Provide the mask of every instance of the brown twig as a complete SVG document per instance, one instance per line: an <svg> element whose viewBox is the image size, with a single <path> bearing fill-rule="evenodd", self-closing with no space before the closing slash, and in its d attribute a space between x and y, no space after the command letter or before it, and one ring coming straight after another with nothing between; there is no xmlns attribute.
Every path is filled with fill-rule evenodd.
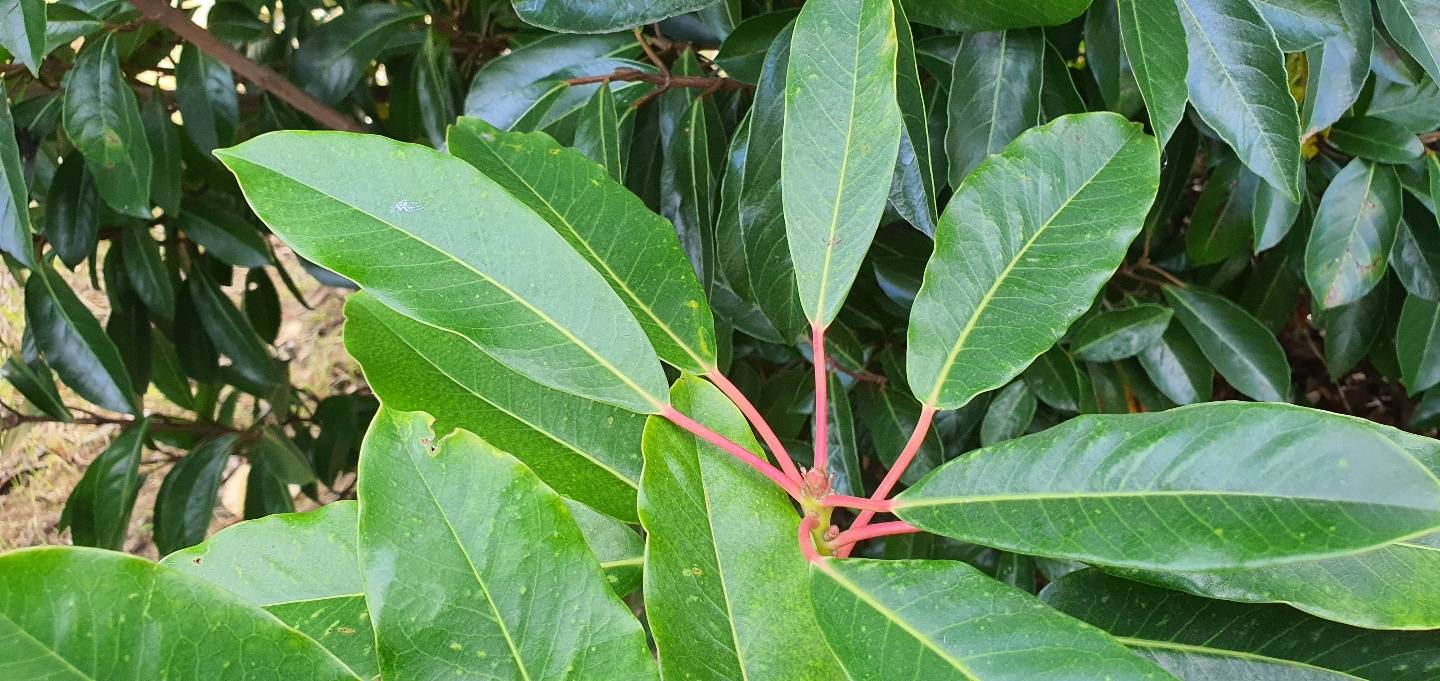
<svg viewBox="0 0 1440 681"><path fill-rule="evenodd" d="M601 83L608 81L643 82L654 84L663 89L679 87L724 90L752 90L755 86L729 78L702 76L685 76L653 74L629 68L621 68L604 75L572 78L565 81L567 85L579 85Z"/></svg>
<svg viewBox="0 0 1440 681"><path fill-rule="evenodd" d="M129 0L146 18L168 29L203 52L223 62L241 77L285 102L327 128L358 133L364 130L357 121L316 99L273 70L253 61L190 20L185 13L171 6L167 0Z"/></svg>

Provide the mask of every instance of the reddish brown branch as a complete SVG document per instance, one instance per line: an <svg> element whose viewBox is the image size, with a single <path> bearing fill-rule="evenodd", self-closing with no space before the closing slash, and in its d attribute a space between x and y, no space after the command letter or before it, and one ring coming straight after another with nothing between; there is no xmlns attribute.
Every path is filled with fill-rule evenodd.
<svg viewBox="0 0 1440 681"><path fill-rule="evenodd" d="M190 20L185 13L173 7L165 0L129 0L146 18L168 29L203 52L223 62L238 75L258 87L272 94L325 127L336 130L359 132L364 130L357 121L319 101L273 70L250 59Z"/></svg>

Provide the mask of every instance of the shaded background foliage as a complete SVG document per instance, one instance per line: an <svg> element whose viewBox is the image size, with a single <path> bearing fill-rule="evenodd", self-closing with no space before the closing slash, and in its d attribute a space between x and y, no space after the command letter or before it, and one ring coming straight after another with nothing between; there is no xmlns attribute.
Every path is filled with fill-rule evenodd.
<svg viewBox="0 0 1440 681"><path fill-rule="evenodd" d="M296 128L362 130L439 146L457 116L478 117L501 129L542 132L582 151L674 225L716 311L721 363L795 452L804 452L814 409L803 314L785 242L779 174L788 37L798 3L731 1L596 4L547 0L389 3L229 0L176 9L155 0L18 0L0 12L6 115L0 119L0 241L13 286L23 286L22 331L6 349L5 378L24 399L0 415L7 430L38 421L124 425L143 413L149 420L118 437L75 487L61 523L75 543L120 548L134 507L143 451L175 458L153 503L155 541L162 554L203 540L230 457L248 462L244 517L293 510L298 493L315 501L344 496L375 400L364 387L319 395L295 387L294 368L274 345L285 310L314 301L308 279L343 289L348 282L311 264L285 259L211 152L270 130ZM920 413L904 375L904 325L920 284L939 210L973 168L1024 130L1070 112L1111 110L1145 123L1164 145L1162 187L1140 240L1090 311L1018 380L940 417L906 483L961 452L1053 426L1078 413L1125 413L1227 398L1292 401L1428 433L1440 421L1440 225L1440 164L1428 149L1440 127L1440 28L1429 0L1260 1L1222 0L968 3L908 0L899 29L901 149L887 210L853 291L826 338L833 368L831 418L839 491L860 494L881 473L871 454L899 451ZM976 561L1033 576L1035 567L991 551ZM73 292L85 278L107 298L99 315ZM883 551L911 551L895 539Z"/></svg>

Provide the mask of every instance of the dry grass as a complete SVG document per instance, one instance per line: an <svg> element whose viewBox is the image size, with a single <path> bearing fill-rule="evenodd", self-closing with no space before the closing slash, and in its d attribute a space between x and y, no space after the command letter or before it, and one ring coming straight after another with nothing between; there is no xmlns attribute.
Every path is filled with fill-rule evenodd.
<svg viewBox="0 0 1440 681"><path fill-rule="evenodd" d="M29 546L70 543L68 532L56 531L57 522L70 492L89 464L119 431L117 426L81 426L52 423L25 424L0 434L0 551ZM276 344L277 355L291 362L291 382L322 397L351 390L360 379L358 368L345 352L341 340L343 291L322 287L304 273L289 251L277 246L278 255L314 309L308 311L281 287L284 320ZM149 536L154 498L170 465L170 458L148 449L140 472L146 476L132 519L126 551L155 558L157 554ZM18 350L23 326L23 297L19 284L0 269L0 360ZM247 467L240 458L232 458L212 525L213 530L240 520ZM63 275L102 323L109 308L104 293L91 286L87 265ZM145 411L191 418L195 415L168 402L152 388L144 401ZM7 382L0 385L0 401L18 406L23 400ZM95 408L61 386L65 403L89 409ZM296 508L309 508L315 503L297 495ZM249 414L243 404L236 414ZM238 297L239 286L229 292Z"/></svg>

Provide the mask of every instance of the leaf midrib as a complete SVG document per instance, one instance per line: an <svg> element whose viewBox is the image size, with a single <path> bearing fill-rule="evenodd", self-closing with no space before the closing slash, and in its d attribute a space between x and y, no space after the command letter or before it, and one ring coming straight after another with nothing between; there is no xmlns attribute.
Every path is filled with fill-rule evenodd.
<svg viewBox="0 0 1440 681"><path fill-rule="evenodd" d="M1254 362L1249 354L1245 352L1239 343L1232 341L1231 337L1220 327L1206 320L1214 318L1201 314L1190 301L1181 296L1174 296L1170 298L1196 317L1198 322L1229 350L1232 356L1261 379L1269 389L1273 390L1278 394L1284 394L1271 380L1267 372Z"/></svg>
<svg viewBox="0 0 1440 681"><path fill-rule="evenodd" d="M87 674L76 667L67 659L59 654L56 649L40 640L8 616L4 611L0 611L0 619L10 624L18 633L41 649L47 652L53 658L82 678L98 681L98 677ZM137 655L137 663L140 656Z"/></svg>
<svg viewBox="0 0 1440 681"><path fill-rule="evenodd" d="M1120 490L1116 491L1032 492L981 495L907 498L903 494L894 501L895 510L910 508L1015 501L1165 497L1170 498L1200 497L1241 498L1262 498L1292 501L1311 501L1350 505L1375 506L1385 508L1407 509L1435 514L1440 518L1440 508L1404 505L1347 499L1328 498L1309 495L1285 495L1273 493L1224 490Z"/></svg>
<svg viewBox="0 0 1440 681"><path fill-rule="evenodd" d="M1322 667L1301 662L1230 649L1218 648L1126 636L1113 636L1116 640L1125 645L1133 647L1159 649L1219 657L1226 657L1319 671L1341 675L1346 679L1364 680L1342 671Z"/></svg>

